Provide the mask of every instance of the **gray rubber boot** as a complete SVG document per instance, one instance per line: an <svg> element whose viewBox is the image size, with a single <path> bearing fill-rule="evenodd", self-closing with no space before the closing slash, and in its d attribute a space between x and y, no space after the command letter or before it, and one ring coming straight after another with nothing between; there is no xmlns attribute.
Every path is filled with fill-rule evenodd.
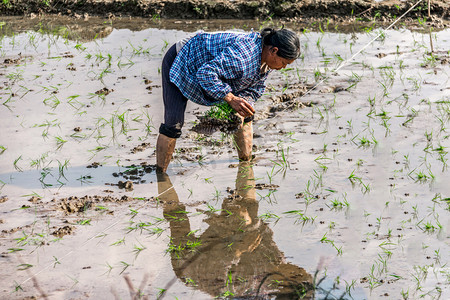
<svg viewBox="0 0 450 300"><path fill-rule="evenodd" d="M234 139L238 154L239 160L243 161L247 161L251 160L252 156L253 137L253 133L252 122L248 122L243 124L242 128L237 131L234 135Z"/></svg>

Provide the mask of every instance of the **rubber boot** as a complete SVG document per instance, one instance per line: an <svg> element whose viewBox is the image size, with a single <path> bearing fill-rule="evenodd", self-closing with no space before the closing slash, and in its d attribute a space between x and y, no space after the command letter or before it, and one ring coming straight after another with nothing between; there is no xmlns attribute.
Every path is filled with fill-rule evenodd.
<svg viewBox="0 0 450 300"><path fill-rule="evenodd" d="M242 161L247 161L251 160L252 156L253 136L252 122L247 122L249 123L243 123L243 125L234 135L234 139L238 154L239 160Z"/></svg>
<svg viewBox="0 0 450 300"><path fill-rule="evenodd" d="M165 173L171 160L175 147L176 143L176 139L168 137L162 134L159 134L157 141L156 148L156 163L157 167L156 169L157 173Z"/></svg>

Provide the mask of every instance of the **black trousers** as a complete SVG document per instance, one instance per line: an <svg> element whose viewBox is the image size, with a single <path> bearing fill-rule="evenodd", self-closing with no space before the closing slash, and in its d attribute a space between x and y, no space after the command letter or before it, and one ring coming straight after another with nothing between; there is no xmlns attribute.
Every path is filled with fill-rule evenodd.
<svg viewBox="0 0 450 300"><path fill-rule="evenodd" d="M182 132L181 130L184 124L184 116L188 99L184 96L175 84L170 81L169 75L170 69L177 55L176 47L174 44L167 52L163 58L161 71L162 77L163 102L164 104L164 123L162 123L158 132L172 138L176 138L180 137Z"/></svg>

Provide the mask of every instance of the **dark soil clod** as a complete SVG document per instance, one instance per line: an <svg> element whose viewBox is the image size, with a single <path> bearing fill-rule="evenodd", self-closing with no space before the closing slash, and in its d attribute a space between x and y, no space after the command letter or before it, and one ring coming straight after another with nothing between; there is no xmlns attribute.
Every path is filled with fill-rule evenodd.
<svg viewBox="0 0 450 300"><path fill-rule="evenodd" d="M56 237L61 238L66 235L69 235L73 233L76 227L67 225L62 227L61 227L52 232L51 234Z"/></svg>
<svg viewBox="0 0 450 300"><path fill-rule="evenodd" d="M200 134L211 135L216 132L220 131L227 134L233 134L238 130L241 123L241 119L237 115L233 114L227 119L219 119L208 116L197 116L200 122L191 129L191 130Z"/></svg>
<svg viewBox="0 0 450 300"><path fill-rule="evenodd" d="M109 94L114 91L113 89L109 89L105 87L104 88L99 90L94 93L98 95L103 95L105 96Z"/></svg>
<svg viewBox="0 0 450 300"><path fill-rule="evenodd" d="M131 150L131 153L134 154L138 152L141 152L151 147L151 144L149 143L142 143L142 144L135 147Z"/></svg>
<svg viewBox="0 0 450 300"><path fill-rule="evenodd" d="M127 191L132 191L133 189L133 182L129 181L124 181L126 182L120 181L119 180L118 185L119 189L125 189Z"/></svg>

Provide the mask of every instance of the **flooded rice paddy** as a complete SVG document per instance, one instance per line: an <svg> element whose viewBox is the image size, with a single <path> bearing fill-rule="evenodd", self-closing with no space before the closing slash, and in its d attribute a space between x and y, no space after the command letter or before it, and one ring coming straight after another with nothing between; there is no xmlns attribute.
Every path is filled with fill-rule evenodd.
<svg viewBox="0 0 450 300"><path fill-rule="evenodd" d="M167 175L157 176L154 171L156 135L163 113L159 71L163 54L173 43L199 30L258 30L261 25L235 21L231 24L178 21L143 22L131 19L119 26L111 22L70 27L38 22L28 28L13 17L1 23L0 64L0 194L0 298L97 299L210 299L214 298L257 299L450 299L449 237L450 183L448 164L450 105L450 30L430 32L416 28L383 31L373 28L352 32L313 30L293 24L287 26L301 34L302 56L288 68L271 74L264 97L257 102L254 126L254 162L239 164L231 138L220 133L205 137L190 130L205 108L189 103L183 133ZM140 24L138 30L126 24Z"/></svg>

